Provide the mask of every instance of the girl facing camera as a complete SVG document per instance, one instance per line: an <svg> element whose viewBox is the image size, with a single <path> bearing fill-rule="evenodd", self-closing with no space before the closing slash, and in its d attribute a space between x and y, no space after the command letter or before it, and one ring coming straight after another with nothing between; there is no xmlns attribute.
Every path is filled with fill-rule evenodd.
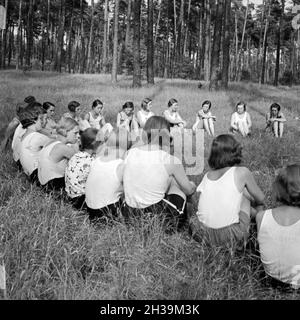
<svg viewBox="0 0 300 320"><path fill-rule="evenodd" d="M300 289L300 165L294 164L281 169L275 179L273 186L273 196L279 205L274 208L259 212L256 217L258 233L259 250L266 274L271 277L271 284L285 284L291 286L296 289Z"/></svg>

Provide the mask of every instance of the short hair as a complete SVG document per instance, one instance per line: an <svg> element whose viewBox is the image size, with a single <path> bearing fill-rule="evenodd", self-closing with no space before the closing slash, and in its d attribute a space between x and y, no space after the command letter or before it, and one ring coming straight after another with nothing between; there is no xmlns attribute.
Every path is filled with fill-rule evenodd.
<svg viewBox="0 0 300 320"><path fill-rule="evenodd" d="M169 100L168 103L168 107L170 107L174 104L179 102L175 99L173 98Z"/></svg>
<svg viewBox="0 0 300 320"><path fill-rule="evenodd" d="M56 129L57 134L59 134L62 136L66 137L68 132L72 130L74 127L78 126L78 122L71 118L68 118L62 117L60 120Z"/></svg>
<svg viewBox="0 0 300 320"><path fill-rule="evenodd" d="M34 102L32 103L26 107L19 110L19 119L21 124L24 129L28 128L28 127L36 122L40 114L45 114L46 112L42 107L42 105L41 104L37 102Z"/></svg>
<svg viewBox="0 0 300 320"><path fill-rule="evenodd" d="M36 101L36 98L33 96L27 96L24 100L25 103L30 104Z"/></svg>
<svg viewBox="0 0 300 320"><path fill-rule="evenodd" d="M49 102L44 102L42 108L43 106L43 109L47 111L49 109L51 108L49 107L55 107L55 105L53 103Z"/></svg>
<svg viewBox="0 0 300 320"><path fill-rule="evenodd" d="M273 184L273 195L276 200L286 205L291 206L300 207L300 164L293 164L281 169L277 175Z"/></svg>
<svg viewBox="0 0 300 320"><path fill-rule="evenodd" d="M205 105L209 105L209 110L211 107L211 101L207 100L206 100L202 103L202 107Z"/></svg>
<svg viewBox="0 0 300 320"><path fill-rule="evenodd" d="M238 107L238 106L243 105L244 109L245 112L246 110L246 103L243 101L239 101L236 105L235 110L236 108L236 112Z"/></svg>
<svg viewBox="0 0 300 320"><path fill-rule="evenodd" d="M213 140L211 148L210 155L208 159L208 163L210 167L215 170L233 166L241 163L242 159L242 146L232 135L228 134L223 134L218 136Z"/></svg>
<svg viewBox="0 0 300 320"><path fill-rule="evenodd" d="M94 100L92 104L92 108L94 108L98 105L103 105L102 101L98 99L97 99L95 100Z"/></svg>
<svg viewBox="0 0 300 320"><path fill-rule="evenodd" d="M141 104L141 108L144 109L146 108L148 104L153 100L149 98L145 98L145 100L144 98Z"/></svg>
<svg viewBox="0 0 300 320"><path fill-rule="evenodd" d="M75 112L76 108L80 106L80 103L76 101L72 101L68 104L68 108L70 112Z"/></svg>
<svg viewBox="0 0 300 320"><path fill-rule="evenodd" d="M126 101L122 107L123 110L127 108L129 108L134 109L134 105L133 102L129 101L127 101L127 103Z"/></svg>
<svg viewBox="0 0 300 320"><path fill-rule="evenodd" d="M277 110L277 112L279 112L281 108L279 104L277 103L272 103L270 107L270 113L271 113L273 108L276 108Z"/></svg>
<svg viewBox="0 0 300 320"><path fill-rule="evenodd" d="M161 147L163 143L162 139L163 137L161 134L163 130L168 130L166 131L170 133L170 124L164 117L158 116L153 116L147 120L143 129L144 137L148 140L145 142L151 143L158 135L159 137L159 144Z"/></svg>
<svg viewBox="0 0 300 320"><path fill-rule="evenodd" d="M88 150L96 150L97 148L103 141L97 140L98 134L98 129L94 128L88 128L86 129L80 133L80 140L81 142L80 147L81 151Z"/></svg>

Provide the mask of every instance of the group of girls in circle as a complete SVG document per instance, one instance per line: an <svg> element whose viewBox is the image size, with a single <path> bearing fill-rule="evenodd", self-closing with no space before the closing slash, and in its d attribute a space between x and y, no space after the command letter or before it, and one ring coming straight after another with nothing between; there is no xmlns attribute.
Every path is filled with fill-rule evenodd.
<svg viewBox="0 0 300 320"><path fill-rule="evenodd" d="M208 160L209 168L198 187L189 178L180 159L172 154L169 143L174 139L171 130L176 125L183 129L186 124L179 115L177 102L173 98L163 116L156 116L150 111L151 99L145 99L142 103L142 107L135 118L133 104L127 101L118 115L118 128L114 129L105 121L102 114L103 106L100 100L95 100L92 105L92 111L83 118L80 117L80 103L73 101L68 104L69 111L57 124L53 119L54 105L48 102L40 104L32 97L28 97L26 106L17 108L17 116L8 127L8 132L14 132L12 146L14 157L30 180L42 186L46 191L59 190L66 193L68 199L76 209L86 210L91 221L100 222L122 217L126 219L155 215L162 219L165 230L180 231L186 226L194 240L210 245L225 246L245 245L249 236L251 219L256 219L260 254L267 277L283 285L298 289L300 285L300 165L293 164L279 170L273 184L273 197L280 205L267 210L264 209L265 196L251 171L241 164L243 160L241 145L232 134L222 134L213 139ZM211 129L211 125L214 119L210 113L210 103L206 102L201 113L204 117L203 126ZM142 128L141 140L136 143L131 139L130 131ZM272 125L280 114L275 115L275 111L279 111L277 107L272 107L268 120ZM193 213L192 200L197 193L198 207ZM236 112L240 115L245 108L238 107ZM244 126L237 124L234 130L240 130ZM88 127L83 129L81 121ZM280 124L275 127L282 131Z"/></svg>

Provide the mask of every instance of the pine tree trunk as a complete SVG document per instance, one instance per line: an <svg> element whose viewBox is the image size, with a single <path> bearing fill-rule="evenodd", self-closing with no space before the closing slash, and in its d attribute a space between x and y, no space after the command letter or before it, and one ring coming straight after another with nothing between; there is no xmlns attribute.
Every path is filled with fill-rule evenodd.
<svg viewBox="0 0 300 320"><path fill-rule="evenodd" d="M62 72L62 56L63 48L64 40L63 42L64 36L65 18L65 0L60 0L60 20L60 24L58 32L58 48L57 53L58 51L57 58L57 64L56 62L58 72Z"/></svg>
<svg viewBox="0 0 300 320"><path fill-rule="evenodd" d="M228 75L230 60L230 22L231 4L231 0L225 0L224 15L224 31L223 50L223 58L222 79L222 88L227 89L228 87Z"/></svg>
<svg viewBox="0 0 300 320"><path fill-rule="evenodd" d="M73 32L74 14L74 0L72 0L71 14L70 21L69 39L68 48L68 72L71 73L72 61L72 49L73 43L72 45Z"/></svg>
<svg viewBox="0 0 300 320"><path fill-rule="evenodd" d="M27 41L26 60L26 64L28 67L31 63L31 59L33 42L32 22L33 9L33 5L32 1L34 0L29 0L29 7L27 21Z"/></svg>
<svg viewBox="0 0 300 320"><path fill-rule="evenodd" d="M216 14L214 26L214 32L212 49L211 56L211 70L210 74L211 76L209 85L209 89L218 89L219 66L220 58L220 50L221 34L220 29L221 31L222 18L223 4L223 0L218 0L216 6Z"/></svg>
<svg viewBox="0 0 300 320"><path fill-rule="evenodd" d="M126 26L125 43L125 55L129 48L130 38L131 21L132 5L132 0L128 0L127 12L126 19Z"/></svg>
<svg viewBox="0 0 300 320"><path fill-rule="evenodd" d="M92 9L91 16L91 22L89 38L88 53L88 61L87 63L88 67L88 72L91 73L92 71L92 51L93 37L94 19L94 10L95 12L94 0L91 0Z"/></svg>
<svg viewBox="0 0 300 320"><path fill-rule="evenodd" d="M102 57L102 69L103 73L106 73L107 71L107 37L108 29L107 31L108 19L108 0L105 0L104 7L104 23L103 38Z"/></svg>
<svg viewBox="0 0 300 320"><path fill-rule="evenodd" d="M147 48L147 82L150 84L154 84L154 55L153 34L153 0L148 0L148 27Z"/></svg>
<svg viewBox="0 0 300 320"><path fill-rule="evenodd" d="M134 23L133 28L133 87L141 87L141 72L140 51L140 31L141 9L141 0L134 0L133 11L134 16L133 19Z"/></svg>
<svg viewBox="0 0 300 320"><path fill-rule="evenodd" d="M18 26L17 33L16 50L16 70L18 70L20 66L20 59L21 43L22 39L21 36L21 32L22 14L22 5L23 1L21 0L20 0L19 5L19 9Z"/></svg>
<svg viewBox="0 0 300 320"><path fill-rule="evenodd" d="M209 81L210 77L210 59L211 53L210 55L211 47L211 23L210 0L204 0L206 1L205 10L206 22L205 33L206 37L205 48L205 58L204 62L205 72L205 81Z"/></svg>
<svg viewBox="0 0 300 320"><path fill-rule="evenodd" d="M190 13L191 11L191 0L187 0L189 1L188 4L188 14L186 26L185 31L184 40L183 53L184 57L186 55L187 41L188 36L189 32ZM201 42L200 42L199 45L203 43ZM200 11L200 15L201 17L201 13ZM200 34L202 33L200 30ZM200 25L201 27L201 24Z"/></svg>
<svg viewBox="0 0 300 320"><path fill-rule="evenodd" d="M113 55L112 68L111 79L112 83L116 83L117 82L117 78L118 60L118 31L119 7L119 0L115 0L114 17L114 31L113 50Z"/></svg>
<svg viewBox="0 0 300 320"><path fill-rule="evenodd" d="M262 65L260 79L260 84L264 84L265 80L266 59L267 47L267 38L269 19L271 7L272 6L268 3L268 13L266 17L265 29L264 31L263 46L263 50ZM265 4L266 6L267 4L267 3Z"/></svg>
<svg viewBox="0 0 300 320"><path fill-rule="evenodd" d="M81 74L84 73L85 69L85 45L84 32L84 28L83 11L83 0L81 0L81 12L80 16L81 24L81 42L80 59L80 72Z"/></svg>

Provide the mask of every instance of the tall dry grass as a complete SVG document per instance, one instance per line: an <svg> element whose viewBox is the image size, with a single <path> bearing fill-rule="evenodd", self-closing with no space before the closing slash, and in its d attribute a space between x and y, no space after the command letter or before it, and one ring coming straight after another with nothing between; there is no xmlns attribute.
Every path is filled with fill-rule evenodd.
<svg viewBox="0 0 300 320"><path fill-rule="evenodd" d="M262 268L255 247L255 238L250 239L252 244L245 252L235 253L225 249L207 247L191 239L187 231L170 235L164 232L157 218L145 218L132 225L127 225L119 221L109 225L91 226L84 214L73 210L65 201L45 194L37 187L28 183L24 175L15 169L10 152L0 155L0 226L1 252L5 252L5 263L7 274L7 294L9 299L287 299L300 298L294 293L284 293L264 286L260 279ZM1 72L0 87L0 130L14 117L15 105L29 95L35 95L39 101L51 101L57 105L57 118L65 111L69 100L78 100L86 111L90 109L91 102L98 97L104 102L107 120L115 124L117 112L126 100L132 100L137 107L145 96L153 98L153 112L161 114L170 98L176 98L181 106L181 113L191 127L202 101L212 100L212 113L217 116L216 134L227 132L231 113L237 100L246 100L253 122L253 135L245 140L238 137L243 145L244 163L253 171L258 182L266 194L268 207L272 205L271 188L275 169L299 158L299 122L293 119L300 109L296 90L283 88L276 89L251 85L232 84L228 92L211 92L197 89L197 83L192 81L156 79L156 86L132 90L129 79L124 78L113 88L109 82L109 76L87 75L75 75L31 72L25 75L14 72ZM279 98L288 121L286 135L280 140L276 140L271 136L264 133L264 114L275 97ZM211 138L205 136L205 160L208 154ZM202 175L191 177L198 184L201 180Z"/></svg>

